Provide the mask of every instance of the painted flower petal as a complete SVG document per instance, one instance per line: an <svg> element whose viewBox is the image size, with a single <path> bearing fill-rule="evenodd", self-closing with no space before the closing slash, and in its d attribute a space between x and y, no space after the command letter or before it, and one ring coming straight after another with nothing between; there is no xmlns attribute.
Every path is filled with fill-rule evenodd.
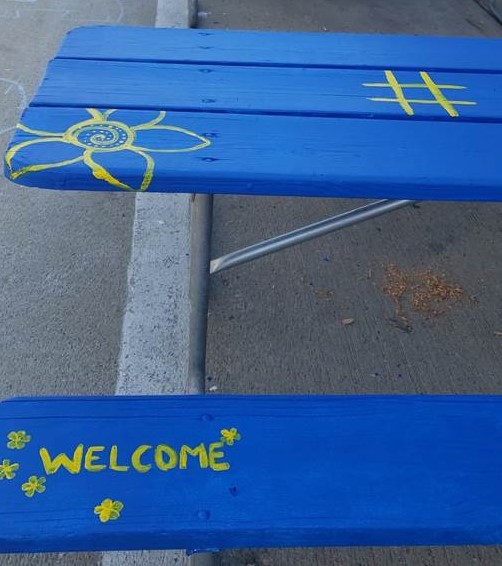
<svg viewBox="0 0 502 566"><path fill-rule="evenodd" d="M90 114L91 118L93 118L97 120L102 121L106 120L106 114L102 111L98 109L94 108L86 108L86 111Z"/></svg>
<svg viewBox="0 0 502 566"><path fill-rule="evenodd" d="M163 121L166 116L166 112L164 111L160 111L156 117L151 120L132 127L133 130L136 131L143 130L147 130L152 128L157 125L158 125Z"/></svg>
<svg viewBox="0 0 502 566"><path fill-rule="evenodd" d="M153 178L154 164L154 159L145 152L133 148L116 152L101 152L89 150L84 153L84 161L91 169L94 177L114 186L130 191L142 192L147 190ZM114 176L113 172L117 170L130 172L130 178L127 179L127 183Z"/></svg>
<svg viewBox="0 0 502 566"><path fill-rule="evenodd" d="M203 149L207 147L211 144L210 140L196 133L185 128L172 125L158 125L145 129L135 129L136 137L133 148L140 150L149 152L170 153L181 153L195 151Z"/></svg>
<svg viewBox="0 0 502 566"><path fill-rule="evenodd" d="M99 154L98 152L91 150L85 150L83 158L84 162L91 170L94 177L99 180L102 180L114 186L121 188L125 190L134 190L130 186L120 181L109 172L107 168L99 164L96 160Z"/></svg>
<svg viewBox="0 0 502 566"><path fill-rule="evenodd" d="M120 517L120 512L124 506L121 501L114 501L108 498L101 502L101 504L94 507L94 514L98 515L101 522L105 523L111 520L115 520Z"/></svg>
<svg viewBox="0 0 502 566"><path fill-rule="evenodd" d="M77 122L92 119L90 113L84 108L59 108L57 109L45 107L38 107L34 108L30 107L24 113L21 120L22 126L18 128L39 137L53 137L57 136L62 137L65 131L72 127ZM17 135L23 135L19 131Z"/></svg>
<svg viewBox="0 0 502 566"><path fill-rule="evenodd" d="M21 130L27 133L40 137L57 137L61 138L65 132L54 132L46 131L38 129L31 128L21 123L17 123L17 129Z"/></svg>
<svg viewBox="0 0 502 566"><path fill-rule="evenodd" d="M158 119L160 112L155 110L149 111L142 111L122 109L116 109L114 110L110 109L106 115L107 119L110 120L120 122L126 125L133 130L145 124L151 123L153 121ZM162 113L161 119L165 118L165 113Z"/></svg>
<svg viewBox="0 0 502 566"><path fill-rule="evenodd" d="M5 159L11 179L14 180L28 173L60 167L83 161L82 149L64 142L59 138L33 138L14 145L7 151ZM51 162L47 162L47 144L51 144L50 151L51 155L57 155L58 158Z"/></svg>
<svg viewBox="0 0 502 566"><path fill-rule="evenodd" d="M124 507L123 503L119 501L115 501L113 504L113 509L116 511L120 512L123 508Z"/></svg>

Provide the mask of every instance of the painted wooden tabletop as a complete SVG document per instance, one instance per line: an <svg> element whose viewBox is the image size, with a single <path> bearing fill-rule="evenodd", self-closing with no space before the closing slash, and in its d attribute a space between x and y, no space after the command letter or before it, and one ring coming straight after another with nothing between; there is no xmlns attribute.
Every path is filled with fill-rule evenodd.
<svg viewBox="0 0 502 566"><path fill-rule="evenodd" d="M0 404L0 552L169 548L214 549L238 547L498 544L502 543L502 396L256 396L172 396L164 397L56 398L11 400Z"/></svg>
<svg viewBox="0 0 502 566"><path fill-rule="evenodd" d="M502 200L502 40L402 36L184 30L98 26L70 31L55 59L49 63L44 80L22 117L6 155L6 176L22 185L56 189L148 191L449 200Z"/></svg>

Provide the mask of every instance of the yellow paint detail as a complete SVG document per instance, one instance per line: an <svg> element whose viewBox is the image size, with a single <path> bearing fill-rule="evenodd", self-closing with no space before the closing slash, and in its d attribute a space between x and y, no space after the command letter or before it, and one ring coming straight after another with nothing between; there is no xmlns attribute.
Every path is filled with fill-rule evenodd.
<svg viewBox="0 0 502 566"><path fill-rule="evenodd" d="M85 456L84 463L84 467L87 471L94 472L98 472L106 468L106 465L100 464L94 464L92 463L100 459L100 456L94 455L98 452L103 452L106 448L103 446L90 446L87 450Z"/></svg>
<svg viewBox="0 0 502 566"><path fill-rule="evenodd" d="M27 443L31 442L31 436L27 434L23 429L19 431L12 431L8 433L7 437L8 441L6 446L11 449L23 449Z"/></svg>
<svg viewBox="0 0 502 566"><path fill-rule="evenodd" d="M131 468L130 467L126 465L122 465L118 464L118 446L114 444L111 448L110 453L110 462L109 469L115 471L121 472L125 472L129 470Z"/></svg>
<svg viewBox="0 0 502 566"><path fill-rule="evenodd" d="M97 124L95 120L89 119L78 123L70 127L63 135L63 141L88 151L102 153L122 151L131 148L135 139L135 132L124 123L112 120L103 120Z"/></svg>
<svg viewBox="0 0 502 566"><path fill-rule="evenodd" d="M31 498L37 493L43 493L46 489L45 483L47 478L43 477L38 477L34 475L28 478L28 481L22 484L21 488L25 495L26 496Z"/></svg>
<svg viewBox="0 0 502 566"><path fill-rule="evenodd" d="M437 104L436 100L412 99L407 99L410 104ZM372 97L368 99L370 100L378 102L398 102L398 100L393 98L386 98ZM452 104L459 105L476 105L476 102L462 101L448 101Z"/></svg>
<svg viewBox="0 0 502 566"><path fill-rule="evenodd" d="M6 155L6 161L11 179L15 180L24 175L53 168L75 164L83 161L90 169L95 178L113 186L129 191L146 191L153 180L155 162L149 153L164 153L169 154L193 152L201 150L211 145L210 140L191 131L177 126L159 125L166 116L166 111L160 111L154 119L136 126L130 126L123 122L109 119L116 109L103 111L93 108L87 108L91 118L74 124L63 133L49 132L30 128L20 123L17 129L39 137L24 141L10 148ZM132 187L116 178L113 174L95 160L94 154L122 152L126 149L145 158L146 168L139 188ZM27 165L13 171L12 164L13 159L19 151L29 147L34 144L56 142L65 143L83 150L82 155L73 159L68 159L53 163L46 163ZM194 145L187 147L164 149L151 148L135 145L137 131L153 131L162 130L182 134L194 140Z"/></svg>
<svg viewBox="0 0 502 566"><path fill-rule="evenodd" d="M15 171L12 168L12 160L19 150L23 149L32 145L43 143L50 143L61 142L63 139L55 138L41 138L39 139L29 140L15 145L8 150L6 154L5 160L10 172L10 177L14 180L22 175L31 172L38 171L70 164L75 163L82 160L82 157L75 159L52 163L45 164L29 165Z"/></svg>
<svg viewBox="0 0 502 566"><path fill-rule="evenodd" d="M195 133L180 127L172 126L154 126L148 129L153 130L167 130L172 131L190 136L202 142L192 147L176 149L157 149L135 146L135 149L139 149L139 150L157 153L180 153L196 151L203 149L207 147L212 143L207 139Z"/></svg>
<svg viewBox="0 0 502 566"><path fill-rule="evenodd" d="M120 514L124 507L123 502L116 500L115 502L111 499L105 499L98 505L94 507L94 514L98 515L101 522L105 523L111 520L115 520L119 518Z"/></svg>
<svg viewBox="0 0 502 566"><path fill-rule="evenodd" d="M136 471L143 473L147 472L151 469L152 465L150 464L142 464L141 460L141 456L146 452L151 449L152 449L152 445L141 445L137 448L136 448L131 457L131 461L132 465Z"/></svg>
<svg viewBox="0 0 502 566"><path fill-rule="evenodd" d="M166 115L166 111L161 111L158 116L154 119L148 122L141 124L137 126L133 126L131 129L136 131L141 130L147 130L157 125L164 119Z"/></svg>
<svg viewBox="0 0 502 566"><path fill-rule="evenodd" d="M154 161L152 157L145 152L136 148L131 150L144 158L147 164L142 183L140 187L140 191L146 191L148 188L153 178L154 168Z"/></svg>
<svg viewBox="0 0 502 566"><path fill-rule="evenodd" d="M178 455L176 451L168 445L161 444L156 447L154 455L155 463L158 469L162 471L167 471L176 467L178 463ZM168 455L166 456L170 459L166 462L164 455Z"/></svg>
<svg viewBox="0 0 502 566"><path fill-rule="evenodd" d="M458 117L459 114L452 105L451 102L449 102L441 91L431 78L427 72L421 71L420 75L423 80L436 100L445 110L451 117Z"/></svg>
<svg viewBox="0 0 502 566"><path fill-rule="evenodd" d="M413 115L414 113L413 109L407 101L404 95L403 89L402 89L392 71L385 71L385 75L387 79L389 84L393 90L399 103L405 112L409 115Z"/></svg>
<svg viewBox="0 0 502 566"><path fill-rule="evenodd" d="M142 444L135 447L130 447L119 459L119 446L115 444L110 446L77 444L72 452L61 452L52 456L46 447L40 448L39 453L42 465L46 475L52 475L63 469L72 474L78 474L83 471L92 472L100 472L107 469L116 472L122 472L134 471L144 473L151 471L154 466L159 470L164 472L177 468L182 470L198 468L203 469L211 468L216 471L224 471L230 468L229 462L221 461L226 458L223 448L232 446L242 438L236 427L220 429L221 441L210 443L202 442L195 446L184 444L178 448L165 444ZM16 464L12 464L9 460L4 460L0 465L0 479L7 478L20 467ZM188 464L189 457L193 458L193 463Z"/></svg>
<svg viewBox="0 0 502 566"><path fill-rule="evenodd" d="M219 449L224 447L225 443L223 442L217 442L209 444L209 465L212 470L217 471L225 471L230 468L230 464L226 462L221 462L219 463L215 461L220 459L225 458L224 452Z"/></svg>
<svg viewBox="0 0 502 566"><path fill-rule="evenodd" d="M20 169L16 171L11 174L11 179L14 180L27 173L40 171L49 169L56 168L68 165L75 164L82 161L82 157L78 157L73 159L64 161L46 164L40 164L31 166L27 166Z"/></svg>
<svg viewBox="0 0 502 566"><path fill-rule="evenodd" d="M6 479L11 481L15 476L17 471L20 467L18 463L13 463L8 459L3 459L0 465L0 480Z"/></svg>
<svg viewBox="0 0 502 566"><path fill-rule="evenodd" d="M222 429L220 432L222 436L221 438L221 442L223 442L230 446L232 446L233 445L235 441L237 441L241 440L241 436L235 427L230 429Z"/></svg>
<svg viewBox="0 0 502 566"><path fill-rule="evenodd" d="M107 169L98 164L94 161L92 156L93 152L89 150L84 152L83 159L84 163L90 168L94 177L99 180L103 180L112 185L116 186L125 190L134 190L130 186L120 181L114 177L109 173Z"/></svg>
<svg viewBox="0 0 502 566"><path fill-rule="evenodd" d="M392 71L386 69L385 76L388 82L366 83L362 85L366 87L391 88L394 93L395 97L368 97L372 102L398 103L407 115L412 116L414 115L412 104L433 104L440 105L447 113L451 117L458 117L459 113L454 106L473 106L477 104L476 102L468 101L448 100L442 91L445 90L463 90L467 88L465 85L436 84L427 72L421 70L419 73L423 83L399 83L396 77ZM407 98L403 89L425 89L432 94L433 99L427 99Z"/></svg>
<svg viewBox="0 0 502 566"><path fill-rule="evenodd" d="M201 443L193 449L186 445L183 445L180 450L179 465L180 469L187 469L187 464L188 454L194 457L199 456L199 463L200 467L204 469L208 467L208 457L206 449L203 443Z"/></svg>
<svg viewBox="0 0 502 566"><path fill-rule="evenodd" d="M423 83L399 83L401 88L421 88L428 89L427 85ZM445 89L455 89L462 90L467 88L466 86L458 85L437 85L438 88ZM363 83L363 86L368 87L390 87L389 83Z"/></svg>
<svg viewBox="0 0 502 566"><path fill-rule="evenodd" d="M86 108L87 112L92 116L93 120L99 121L103 121L106 120L106 116L104 113L97 109L93 108Z"/></svg>
<svg viewBox="0 0 502 566"><path fill-rule="evenodd" d="M28 133L39 136L50 137L62 137L64 133L57 133L39 130L36 130L28 127L18 122L17 127L17 128L27 133Z"/></svg>
<svg viewBox="0 0 502 566"><path fill-rule="evenodd" d="M68 457L65 453L61 453L52 458L46 448L42 447L39 452L40 457L46 474L48 475L56 473L61 467L65 468L70 474L77 474L80 472L82 463L84 445L79 443L74 452L72 458Z"/></svg>

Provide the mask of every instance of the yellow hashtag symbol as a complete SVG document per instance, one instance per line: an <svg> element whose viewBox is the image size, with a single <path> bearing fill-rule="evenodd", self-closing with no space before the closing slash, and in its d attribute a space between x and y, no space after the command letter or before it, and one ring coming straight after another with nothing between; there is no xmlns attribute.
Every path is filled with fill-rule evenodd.
<svg viewBox="0 0 502 566"><path fill-rule="evenodd" d="M369 97L369 100L377 102L394 102L399 103L401 107L407 115L414 115L412 104L438 104L452 117L458 117L459 113L454 107L459 105L470 106L476 105L476 102L468 101L448 100L442 91L445 90L461 90L468 87L457 85L448 85L436 84L427 72L422 71L419 73L423 83L399 83L397 79L392 71L385 71L386 83L362 83L366 87L382 87L391 88L396 98ZM410 99L405 97L404 90L409 88L418 89L427 89L432 95L434 99Z"/></svg>

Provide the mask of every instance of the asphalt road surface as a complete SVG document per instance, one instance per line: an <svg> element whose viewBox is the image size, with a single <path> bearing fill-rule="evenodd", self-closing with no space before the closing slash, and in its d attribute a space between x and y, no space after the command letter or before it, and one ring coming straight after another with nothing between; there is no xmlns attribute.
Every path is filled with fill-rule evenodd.
<svg viewBox="0 0 502 566"><path fill-rule="evenodd" d="M212 279L208 356L209 388L215 393L502 393L502 335L502 289L501 285L502 257L502 204L448 204L424 203L219 274ZM371 1L313 0L200 0L199 27L340 32L368 32L502 37L502 27L472 0ZM226 552L220 559L224 566L381 566L461 566L502 564L502 548L363 549L342 549ZM314 199L237 198L224 196L216 198L212 257L350 208L360 202ZM403 284L406 290L403 302L405 322L392 298ZM446 313L438 317L426 311L435 309L431 296L440 297L439 308ZM417 284L426 296L415 295L414 312L409 290Z"/></svg>

